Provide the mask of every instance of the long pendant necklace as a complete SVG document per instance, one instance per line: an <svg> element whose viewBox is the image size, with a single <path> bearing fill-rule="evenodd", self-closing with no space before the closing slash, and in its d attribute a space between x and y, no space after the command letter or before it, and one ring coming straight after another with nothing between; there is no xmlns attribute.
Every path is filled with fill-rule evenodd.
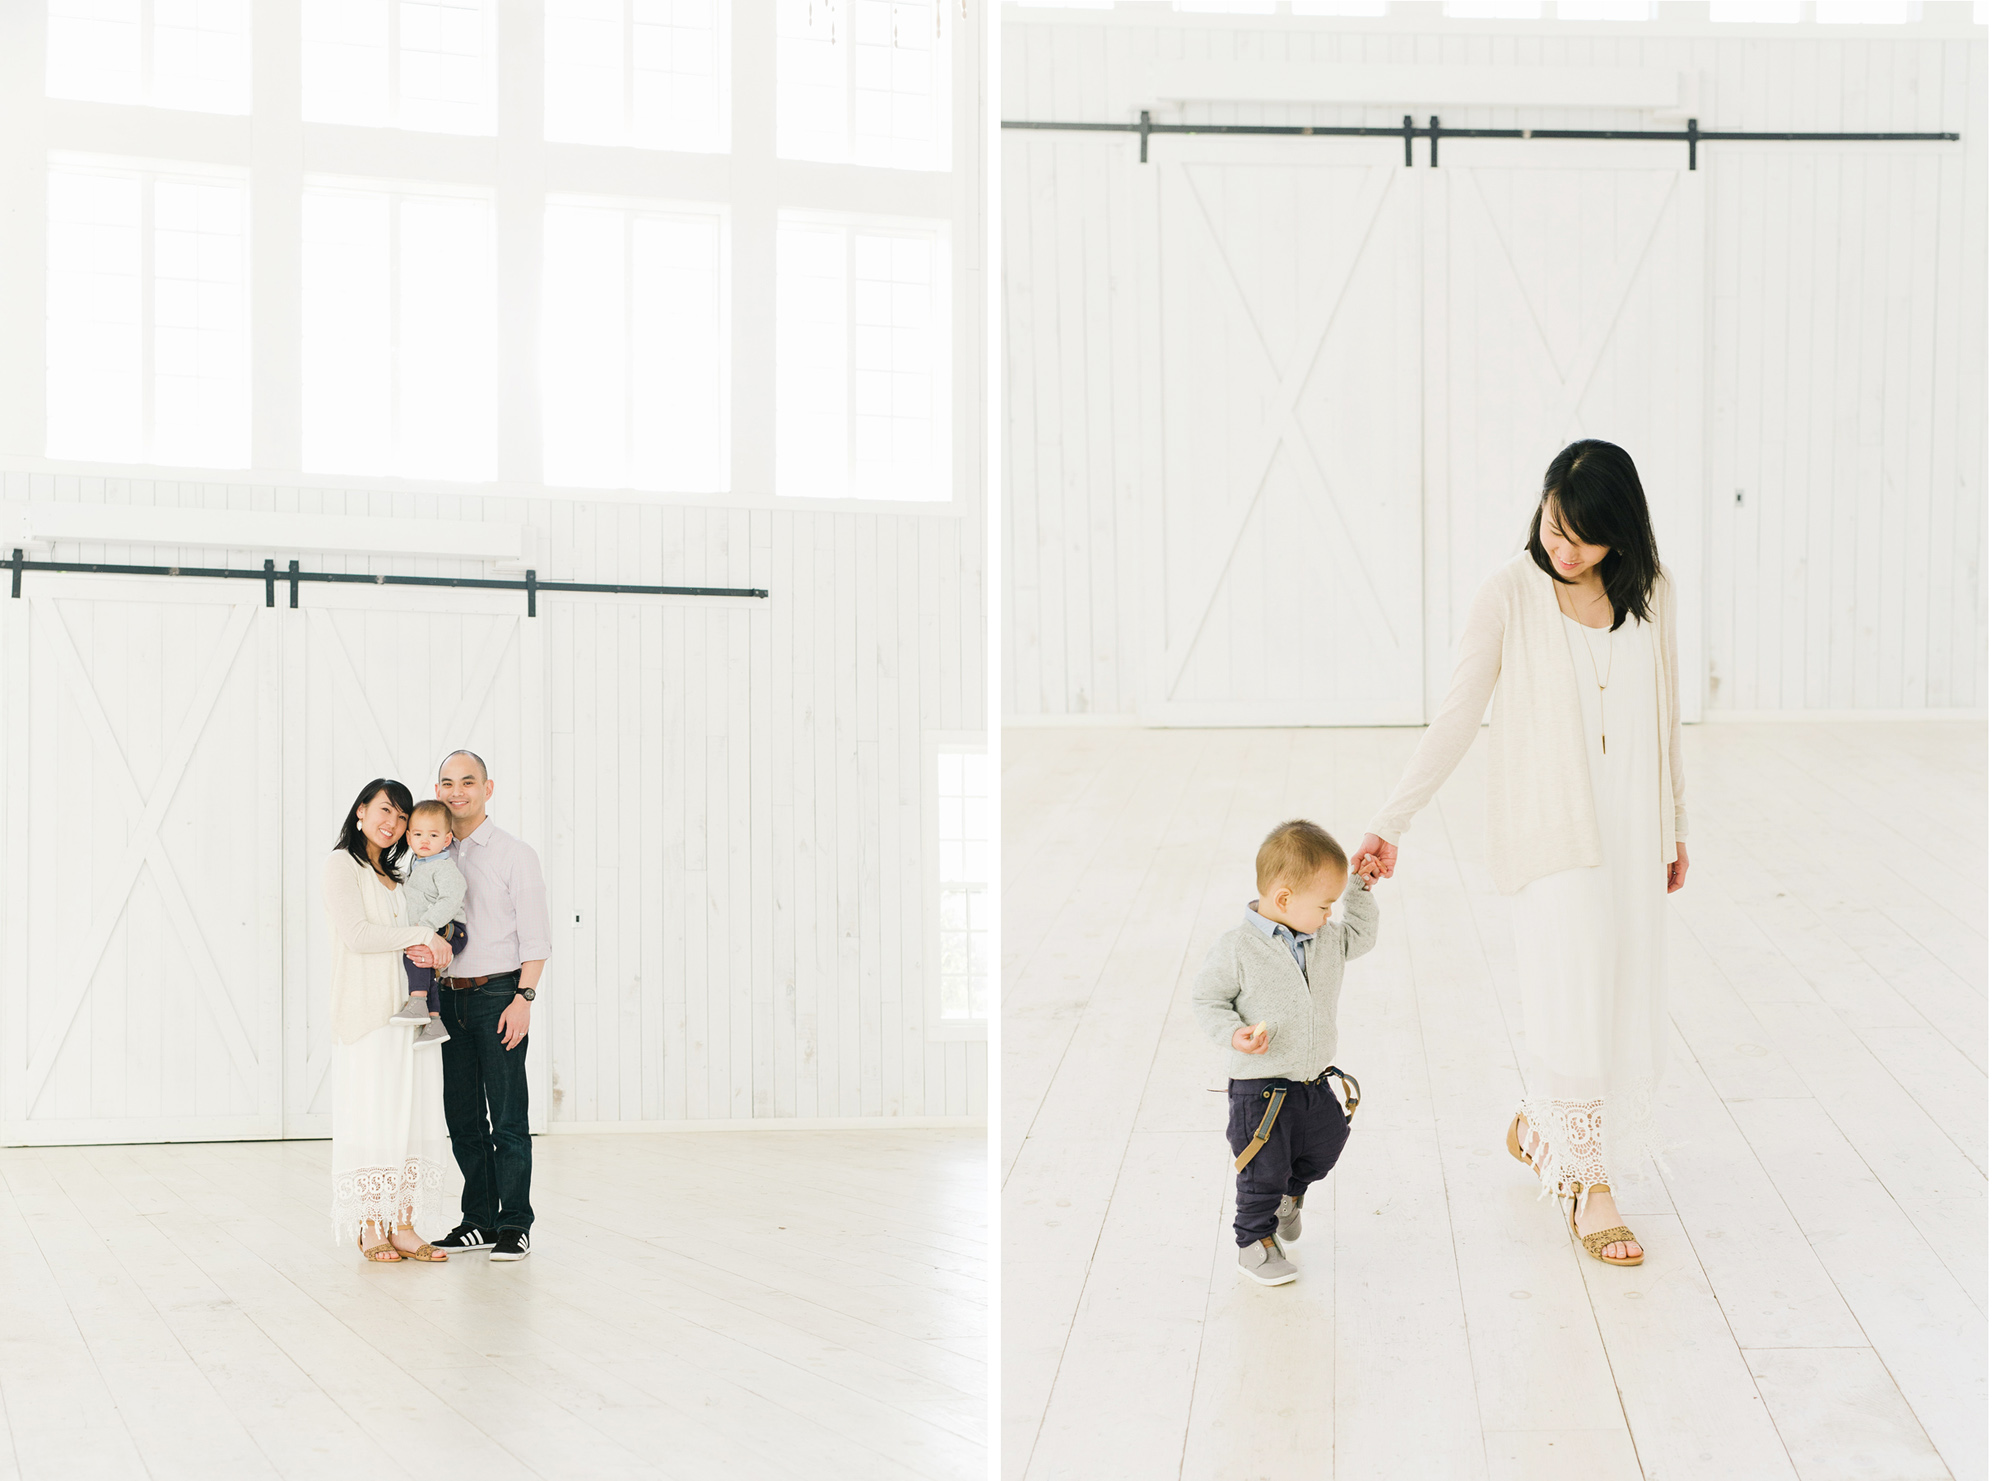
<svg viewBox="0 0 2000 1481"><path fill-rule="evenodd" d="M1588 635L1592 630L1579 621L1576 625L1583 630L1582 640L1592 667L1593 677L1599 693L1600 705L1600 753L1608 755L1605 718L1605 690L1608 685L1614 653L1614 642L1607 628L1607 655L1602 676L1599 677L1594 650Z"/></svg>

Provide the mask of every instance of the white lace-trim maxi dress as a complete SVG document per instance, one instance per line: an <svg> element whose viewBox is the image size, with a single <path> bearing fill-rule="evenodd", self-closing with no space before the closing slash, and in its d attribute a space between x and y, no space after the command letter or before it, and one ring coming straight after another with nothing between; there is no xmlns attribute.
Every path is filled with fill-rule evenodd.
<svg viewBox="0 0 2000 1481"><path fill-rule="evenodd" d="M417 1049L411 1024L385 1024L348 1045L335 1040L331 1046L333 1231L336 1241L353 1244L366 1220L388 1227L410 1219L420 1233L434 1229L456 1207L447 1185L454 1170L443 1106L441 1056L436 1047ZM407 889L390 890L370 881L361 886L365 918L371 925L408 926Z"/></svg>
<svg viewBox="0 0 2000 1481"><path fill-rule="evenodd" d="M1510 897L1526 1044L1522 1114L1550 1150L1541 1174L1545 1191L1561 1194L1572 1183L1622 1185L1645 1179L1647 1158L1658 1154L1655 1100L1667 1038L1663 964L1666 874L1662 858L1660 755L1653 640L1649 625L1631 616L1614 631L1587 628L1566 616L1562 620L1575 670L1602 860L1597 867L1567 869L1533 879Z"/></svg>

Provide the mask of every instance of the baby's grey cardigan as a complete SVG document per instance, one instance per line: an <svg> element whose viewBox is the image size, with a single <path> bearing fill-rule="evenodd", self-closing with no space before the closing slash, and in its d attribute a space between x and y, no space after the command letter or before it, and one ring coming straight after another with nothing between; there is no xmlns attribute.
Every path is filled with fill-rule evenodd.
<svg viewBox="0 0 2000 1481"><path fill-rule="evenodd" d="M1336 1011L1346 961L1370 950L1376 939L1379 911L1370 893L1351 877L1341 899L1343 913L1333 917L1305 944L1306 971L1303 977L1288 947L1246 920L1222 936L1211 950L1193 985L1194 1014L1203 1033L1226 1050L1231 1078L1310 1080L1334 1063L1337 1041ZM1235 1030L1264 1022L1270 1041L1266 1054L1252 1055L1228 1047Z"/></svg>
<svg viewBox="0 0 2000 1481"><path fill-rule="evenodd" d="M411 922L439 933L448 922L465 920L466 882L452 855L452 849L448 847L443 852L427 857L414 858L405 887L409 892L409 913Z"/></svg>

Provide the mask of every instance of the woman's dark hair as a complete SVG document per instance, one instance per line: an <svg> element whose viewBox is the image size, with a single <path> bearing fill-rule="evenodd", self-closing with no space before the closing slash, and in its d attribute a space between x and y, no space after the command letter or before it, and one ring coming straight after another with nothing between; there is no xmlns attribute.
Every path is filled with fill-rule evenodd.
<svg viewBox="0 0 2000 1481"><path fill-rule="evenodd" d="M1602 440L1586 439L1569 444L1549 465L1525 546L1538 567L1558 583L1576 584L1556 572L1539 536L1544 504L1552 500L1561 526L1583 543L1609 547L1598 569L1613 612L1614 631L1630 613L1645 621L1660 565L1643 487L1631 458L1622 448Z"/></svg>
<svg viewBox="0 0 2000 1481"><path fill-rule="evenodd" d="M375 800L378 795L386 793L391 803L407 817L413 808L412 794L404 784L393 779L377 778L364 785L346 812L336 847L347 852L365 867L373 868L368 851L368 842L359 825L357 813ZM392 845L381 852L380 861L383 870L392 878L400 880L402 876L398 867L408 847L407 832Z"/></svg>

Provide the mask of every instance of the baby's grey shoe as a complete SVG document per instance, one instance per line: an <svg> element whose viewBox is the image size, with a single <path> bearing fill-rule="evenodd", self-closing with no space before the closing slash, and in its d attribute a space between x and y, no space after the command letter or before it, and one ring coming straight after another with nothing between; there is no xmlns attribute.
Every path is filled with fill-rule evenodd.
<svg viewBox="0 0 2000 1481"><path fill-rule="evenodd" d="M429 1013L426 995L418 994L409 997L403 1006L389 1021L393 1023L429 1023Z"/></svg>
<svg viewBox="0 0 2000 1481"><path fill-rule="evenodd" d="M1283 1195L1280 1201L1277 1213L1278 1222L1276 1232L1278 1239L1287 1242L1295 1242L1302 1236L1302 1211L1301 1200L1290 1195Z"/></svg>
<svg viewBox="0 0 2000 1481"><path fill-rule="evenodd" d="M449 1039L450 1035L439 1020L431 1019L421 1033L416 1036L414 1042L418 1045L440 1044Z"/></svg>
<svg viewBox="0 0 2000 1481"><path fill-rule="evenodd" d="M1239 1271L1248 1278L1262 1285L1273 1286L1292 1282L1296 1279L1297 1267L1285 1258L1282 1246L1277 1244L1266 1245L1261 1240L1240 1248L1238 1252Z"/></svg>

